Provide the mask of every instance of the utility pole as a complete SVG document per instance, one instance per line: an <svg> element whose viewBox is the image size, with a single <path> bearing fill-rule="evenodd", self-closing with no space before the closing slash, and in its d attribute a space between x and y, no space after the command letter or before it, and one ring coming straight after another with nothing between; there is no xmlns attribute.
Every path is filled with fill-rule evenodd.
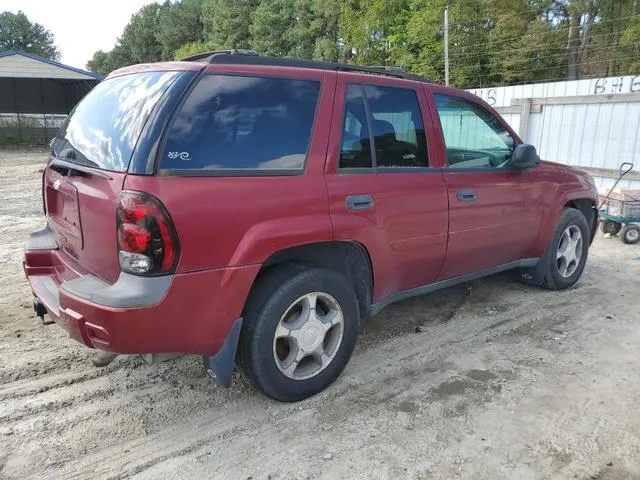
<svg viewBox="0 0 640 480"><path fill-rule="evenodd" d="M444 54L445 60L444 58L445 64L445 84L449 87L449 63L448 40L449 33L448 14L448 6L446 6L444 12Z"/></svg>

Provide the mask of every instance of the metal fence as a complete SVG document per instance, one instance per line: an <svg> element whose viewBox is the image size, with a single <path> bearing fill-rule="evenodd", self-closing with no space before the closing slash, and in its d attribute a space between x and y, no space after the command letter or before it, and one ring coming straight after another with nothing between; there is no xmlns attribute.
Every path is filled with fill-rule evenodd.
<svg viewBox="0 0 640 480"><path fill-rule="evenodd" d="M5 143L15 143L46 144L54 137L58 130L64 123L67 117L66 115L50 114L18 114L0 113L0 142Z"/></svg>

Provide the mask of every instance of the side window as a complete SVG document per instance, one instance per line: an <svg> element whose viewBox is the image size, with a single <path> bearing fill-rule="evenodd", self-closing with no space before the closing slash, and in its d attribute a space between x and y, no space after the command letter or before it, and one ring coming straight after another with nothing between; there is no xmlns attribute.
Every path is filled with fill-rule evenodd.
<svg viewBox="0 0 640 480"><path fill-rule="evenodd" d="M364 86L351 84L346 87L345 111L339 168L391 168L428 167L426 136L416 92L410 89L369 85Z"/></svg>
<svg viewBox="0 0 640 480"><path fill-rule="evenodd" d="M347 85L345 104L345 112L339 164L339 168L344 169L363 168L373 168L373 163L372 156L366 111L363 94L363 90L361 85Z"/></svg>
<svg viewBox="0 0 640 480"><path fill-rule="evenodd" d="M372 131L374 138L376 167L381 168L428 167L426 135L416 92L411 89L366 85L365 92L372 119Z"/></svg>
<svg viewBox="0 0 640 480"><path fill-rule="evenodd" d="M316 81L261 77L247 77L231 75L208 75L203 77L184 103L170 127L160 165L162 170L192 170L213 171L238 170L303 170L305 163L321 84Z"/></svg>
<svg viewBox="0 0 640 480"><path fill-rule="evenodd" d="M459 97L436 94L435 99L444 137L447 153L449 168L503 167L508 163L515 147L515 142L509 133L493 115L479 105Z"/></svg>

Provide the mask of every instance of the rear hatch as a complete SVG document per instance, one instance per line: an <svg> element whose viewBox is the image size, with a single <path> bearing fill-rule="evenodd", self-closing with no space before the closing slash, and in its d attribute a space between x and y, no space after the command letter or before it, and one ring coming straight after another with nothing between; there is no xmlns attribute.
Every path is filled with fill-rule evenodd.
<svg viewBox="0 0 640 480"><path fill-rule="evenodd" d="M48 224L55 234L59 248L70 257L70 263L76 263L79 270L85 270L111 282L116 280L120 272L116 233L116 210L119 196L134 149L147 120L161 97L182 72L146 71L107 79L94 88L77 106L51 145L51 156L44 173L43 192Z"/></svg>

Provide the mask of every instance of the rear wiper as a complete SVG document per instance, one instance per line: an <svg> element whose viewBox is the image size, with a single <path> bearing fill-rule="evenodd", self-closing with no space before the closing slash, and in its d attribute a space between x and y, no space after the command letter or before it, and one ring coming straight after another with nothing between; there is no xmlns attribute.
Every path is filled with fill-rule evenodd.
<svg viewBox="0 0 640 480"><path fill-rule="evenodd" d="M81 176L92 175L110 180L113 178L102 170L98 170L91 167L65 161L54 157L49 166L49 167L62 175L71 177L76 176Z"/></svg>

